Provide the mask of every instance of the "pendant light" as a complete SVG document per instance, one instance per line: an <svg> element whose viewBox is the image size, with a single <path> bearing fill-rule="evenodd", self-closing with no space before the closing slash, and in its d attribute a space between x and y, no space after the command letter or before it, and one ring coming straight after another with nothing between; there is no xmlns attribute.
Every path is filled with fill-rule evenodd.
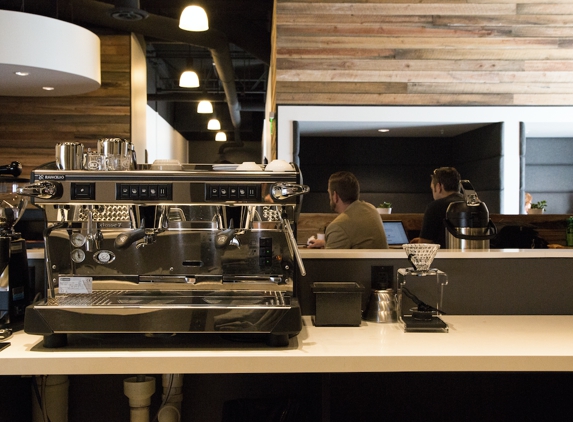
<svg viewBox="0 0 573 422"><path fill-rule="evenodd" d="M213 107L211 103L211 102L204 100L199 102L197 109L197 113L204 114L209 114L213 113Z"/></svg>
<svg viewBox="0 0 573 422"><path fill-rule="evenodd" d="M220 130L221 128L221 126L219 120L215 118L213 118L209 120L207 128L209 130Z"/></svg>
<svg viewBox="0 0 573 422"><path fill-rule="evenodd" d="M196 88L200 86L199 79L197 74L194 69L193 57L188 57L186 62L185 71L181 74L179 82L179 86L185 88Z"/></svg>
<svg viewBox="0 0 573 422"><path fill-rule="evenodd" d="M215 137L215 141L219 141L222 142L227 141L227 137L225 132L217 132L216 136Z"/></svg>
<svg viewBox="0 0 573 422"><path fill-rule="evenodd" d="M207 31L209 28L208 18L206 12L202 7L194 5L186 7L181 14L180 18L179 27L184 30L198 32Z"/></svg>
<svg viewBox="0 0 573 422"><path fill-rule="evenodd" d="M185 70L181 75L179 82L179 86L185 88L196 88L200 86L198 76L196 72L192 70Z"/></svg>

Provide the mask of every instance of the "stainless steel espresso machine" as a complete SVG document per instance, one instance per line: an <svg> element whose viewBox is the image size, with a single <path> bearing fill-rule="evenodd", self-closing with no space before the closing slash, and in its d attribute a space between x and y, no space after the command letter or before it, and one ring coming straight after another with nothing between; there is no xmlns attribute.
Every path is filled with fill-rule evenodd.
<svg viewBox="0 0 573 422"><path fill-rule="evenodd" d="M302 329L300 308L294 295L294 275L297 270L304 276L304 267L298 252L294 232L302 195L310 189L303 185L299 169L293 165L287 170L271 171L263 166L244 172L234 165L187 164L168 166L139 165L135 170L112 171L63 170L49 164L32 172L29 186L21 189L21 193L31 196L33 204L44 210L46 225L44 233L48 284L45 299L26 308L25 329L27 333L43 335L45 347L60 347L66 344L68 334L103 333L107 334L142 333L149 335L192 333L226 334L243 339L259 338L274 346L286 346Z"/></svg>

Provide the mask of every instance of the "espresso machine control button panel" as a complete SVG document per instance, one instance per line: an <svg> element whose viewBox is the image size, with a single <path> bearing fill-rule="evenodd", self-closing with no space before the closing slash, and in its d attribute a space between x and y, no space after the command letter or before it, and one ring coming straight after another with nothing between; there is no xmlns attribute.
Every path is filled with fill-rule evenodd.
<svg viewBox="0 0 573 422"><path fill-rule="evenodd" d="M172 196L173 188L172 184L116 184L116 199L121 200L173 200Z"/></svg>
<svg viewBox="0 0 573 422"><path fill-rule="evenodd" d="M236 184L208 184L206 190L207 198L205 199L212 201L229 200L248 201L259 201L261 198L261 192L260 185L256 184L234 185Z"/></svg>

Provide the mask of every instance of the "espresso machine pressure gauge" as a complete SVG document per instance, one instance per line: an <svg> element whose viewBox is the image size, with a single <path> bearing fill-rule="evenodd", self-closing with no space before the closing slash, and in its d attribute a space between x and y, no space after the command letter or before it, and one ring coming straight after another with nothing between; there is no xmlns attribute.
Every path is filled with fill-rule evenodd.
<svg viewBox="0 0 573 422"><path fill-rule="evenodd" d="M70 240L73 246L77 248L81 247L85 244L86 240L86 237L82 234L78 232L74 232L76 233L72 233Z"/></svg>
<svg viewBox="0 0 573 422"><path fill-rule="evenodd" d="M85 253L83 250L79 249L73 249L71 253L71 257L72 261L76 263L80 263L84 261L85 259Z"/></svg>

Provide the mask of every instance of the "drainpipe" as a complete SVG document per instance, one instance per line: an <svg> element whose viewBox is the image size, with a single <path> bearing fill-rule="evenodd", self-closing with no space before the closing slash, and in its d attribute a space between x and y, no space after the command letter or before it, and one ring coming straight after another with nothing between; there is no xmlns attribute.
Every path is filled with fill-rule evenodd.
<svg viewBox="0 0 573 422"><path fill-rule="evenodd" d="M157 415L158 422L179 422L181 419L181 405L183 397L182 391L183 379L183 374L163 374L162 379L163 392L162 399L162 405Z"/></svg>
<svg viewBox="0 0 573 422"><path fill-rule="evenodd" d="M67 375L50 375L48 376L36 376L36 384L39 391L33 391L33 400L32 413L34 422L44 422L48 420L52 422L68 422L68 402L69 380Z"/></svg>
<svg viewBox="0 0 573 422"><path fill-rule="evenodd" d="M155 378L143 375L139 375L135 377L126 378L124 381L124 394L129 398L130 412L130 422L149 422L149 407L151 402L151 398L155 391Z"/></svg>

